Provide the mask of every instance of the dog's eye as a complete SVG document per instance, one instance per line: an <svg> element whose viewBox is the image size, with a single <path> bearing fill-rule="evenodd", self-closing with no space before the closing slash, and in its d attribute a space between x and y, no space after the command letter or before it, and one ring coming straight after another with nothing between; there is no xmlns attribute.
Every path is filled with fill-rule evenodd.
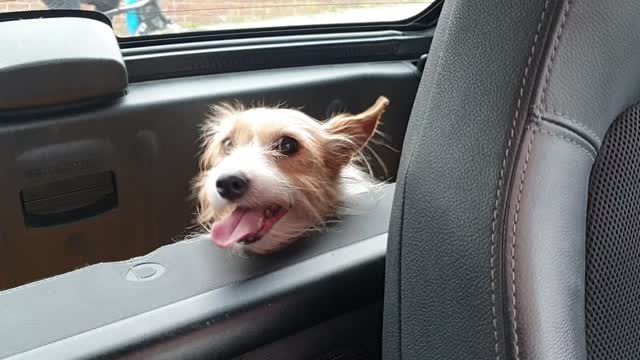
<svg viewBox="0 0 640 360"><path fill-rule="evenodd" d="M284 155L290 156L294 154L298 151L299 147L297 140L291 137L285 136L278 141L275 145L275 150L276 150Z"/></svg>
<svg viewBox="0 0 640 360"><path fill-rule="evenodd" d="M222 143L223 150L225 154L229 154L231 151L233 147L233 144L231 140L232 139L226 138Z"/></svg>

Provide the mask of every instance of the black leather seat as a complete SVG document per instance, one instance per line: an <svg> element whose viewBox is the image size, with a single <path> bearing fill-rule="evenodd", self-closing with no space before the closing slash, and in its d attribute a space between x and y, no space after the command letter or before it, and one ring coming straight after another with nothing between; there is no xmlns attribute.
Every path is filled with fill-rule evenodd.
<svg viewBox="0 0 640 360"><path fill-rule="evenodd" d="M383 349L384 359L640 359L640 107L635 103L640 100L640 0L577 1L529 0L447 0L435 35L407 133L399 175L388 246Z"/></svg>

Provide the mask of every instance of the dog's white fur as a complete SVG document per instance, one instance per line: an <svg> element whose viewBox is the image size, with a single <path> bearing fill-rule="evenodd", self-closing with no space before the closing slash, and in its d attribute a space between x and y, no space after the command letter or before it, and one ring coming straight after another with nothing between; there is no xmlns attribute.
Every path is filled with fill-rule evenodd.
<svg viewBox="0 0 640 360"><path fill-rule="evenodd" d="M374 105L364 112L356 115L340 114L323 123L317 121L300 111L290 109L262 107L247 109L238 104L233 105L225 104L214 107L214 114L206 123L203 129L203 152L201 156L201 172L194 183L194 190L198 200L198 222L208 230L214 222L229 215L236 207L249 208L260 208L275 204L289 208L287 213L262 239L250 244L234 244L234 251L267 254L283 248L309 231L322 228L329 218L340 214L348 194L371 190L375 183L369 175L354 164L354 159L372 138L389 101L381 96ZM216 181L221 175L242 171L250 180L250 188L239 200L231 202L221 197L216 188ZM274 150L274 146L284 135L298 140L300 148L298 153L288 157Z"/></svg>

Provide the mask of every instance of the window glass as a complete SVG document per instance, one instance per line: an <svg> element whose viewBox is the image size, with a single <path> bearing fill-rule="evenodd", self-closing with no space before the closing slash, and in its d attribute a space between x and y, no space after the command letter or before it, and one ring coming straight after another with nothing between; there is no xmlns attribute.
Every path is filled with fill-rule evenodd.
<svg viewBox="0 0 640 360"><path fill-rule="evenodd" d="M434 0L203 0L0 0L0 11L11 11L52 8L73 9L79 8L100 11L112 18L115 31L118 36L125 37L154 34L259 28L331 24L344 24L400 21L416 15L426 9Z"/></svg>

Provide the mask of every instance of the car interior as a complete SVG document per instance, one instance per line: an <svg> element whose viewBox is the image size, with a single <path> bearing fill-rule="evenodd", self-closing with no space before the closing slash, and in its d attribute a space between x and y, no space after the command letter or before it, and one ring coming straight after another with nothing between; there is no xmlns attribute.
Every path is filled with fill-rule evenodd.
<svg viewBox="0 0 640 360"><path fill-rule="evenodd" d="M20 10L0 13L0 359L294 359L327 360L412 359L636 359L640 353L640 72L640 2L625 0L593 1L557 0L506 1L435 0L415 16L401 21L243 29L124 37L115 35L111 18L99 12L75 9ZM208 236L198 236L192 187L201 148L201 127L215 103L232 100L298 108L320 121L337 112L357 113L368 108L380 95L391 100L381 128L387 143L373 143L372 174L385 181L380 198L354 196L359 210L320 232L269 256L241 257L217 249Z"/></svg>

